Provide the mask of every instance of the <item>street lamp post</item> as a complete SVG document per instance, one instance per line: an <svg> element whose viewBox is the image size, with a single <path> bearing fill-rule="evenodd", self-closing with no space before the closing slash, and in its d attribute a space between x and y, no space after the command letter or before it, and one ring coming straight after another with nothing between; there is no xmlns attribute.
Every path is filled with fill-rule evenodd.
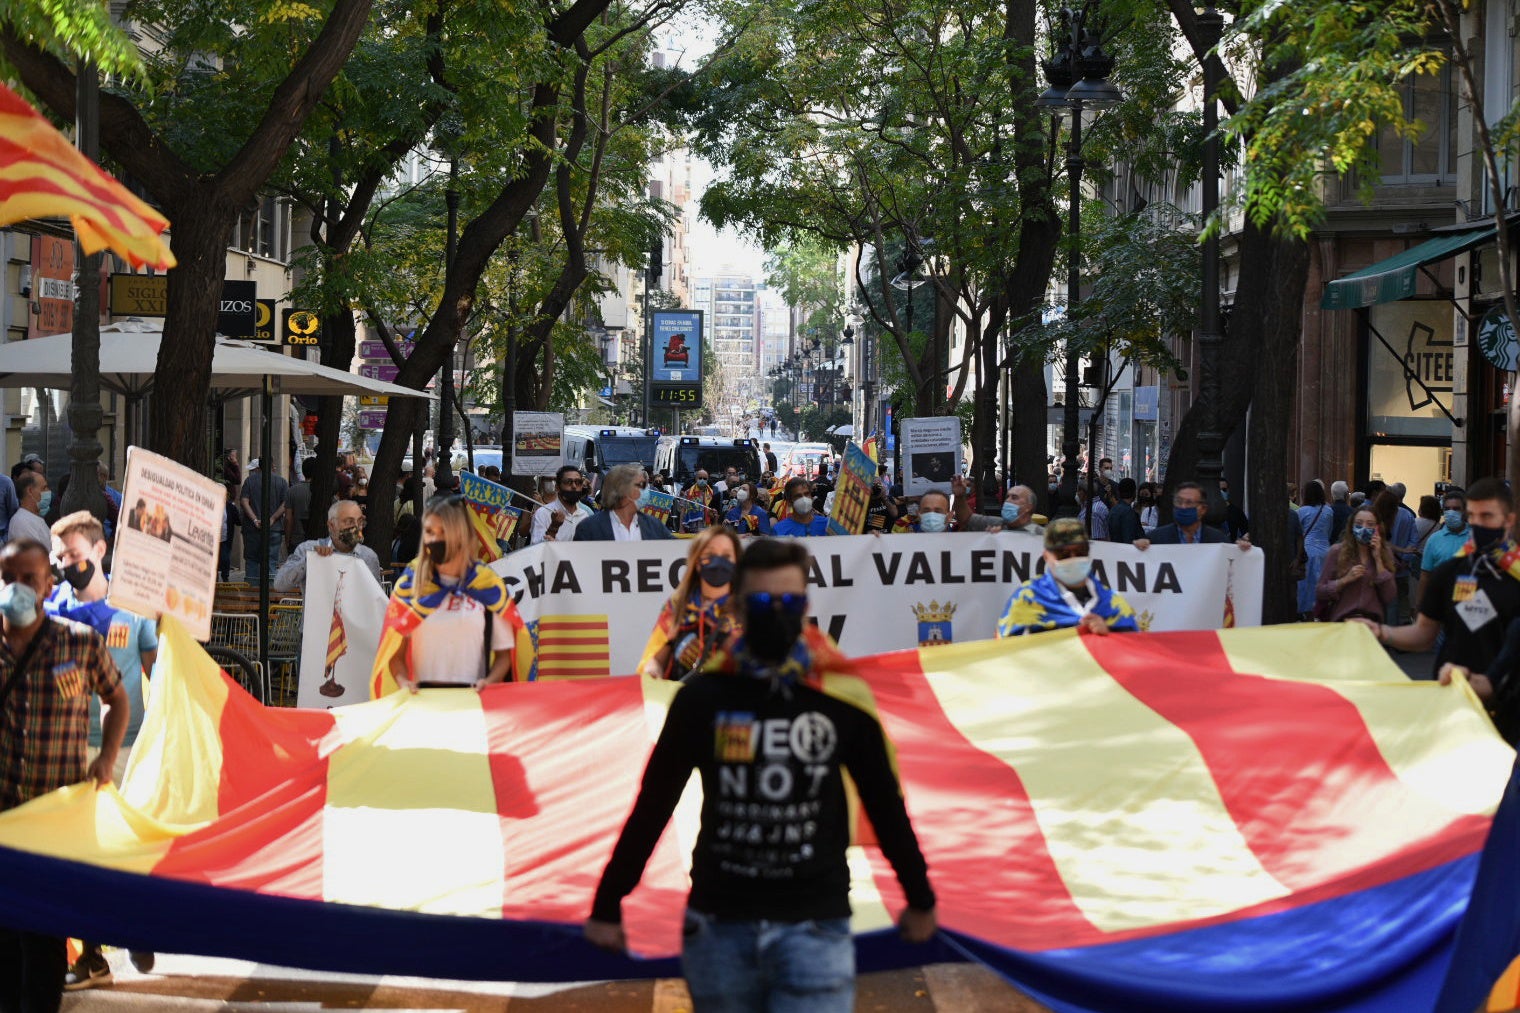
<svg viewBox="0 0 1520 1013"><path fill-rule="evenodd" d="M1107 79L1113 68L1113 59L1105 53L1093 23L1095 3L1089 2L1078 8L1062 8L1059 13L1061 31L1051 31L1053 48L1050 59L1041 64L1050 87L1037 98L1037 106L1059 115L1065 110L1072 114L1066 149L1069 190L1068 206L1067 320L1072 320L1080 298L1081 177L1085 166L1081 151L1083 110L1096 109L1122 101L1122 95ZM1068 506L1075 507L1080 439L1080 351L1074 347L1067 349L1064 373L1062 498Z"/></svg>
<svg viewBox="0 0 1520 1013"><path fill-rule="evenodd" d="M1218 231L1209 223L1219 206L1219 151L1217 97L1222 77L1222 67L1216 50L1223 32L1223 17L1211 3L1197 21L1205 50L1203 128L1205 137L1202 164L1202 208L1206 230L1202 253L1200 319L1199 334L1200 396L1203 403L1203 417L1198 437L1199 457L1196 467L1198 481L1203 486L1211 511L1224 509L1218 488L1223 469L1222 455L1225 439L1221 422L1219 360L1223 338L1220 325L1219 244Z"/></svg>

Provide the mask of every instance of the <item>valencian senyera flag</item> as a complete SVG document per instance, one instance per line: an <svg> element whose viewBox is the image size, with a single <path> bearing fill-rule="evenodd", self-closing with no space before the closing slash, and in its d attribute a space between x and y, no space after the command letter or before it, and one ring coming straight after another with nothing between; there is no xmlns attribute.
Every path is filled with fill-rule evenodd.
<svg viewBox="0 0 1520 1013"><path fill-rule="evenodd" d="M928 946L906 946L888 928L903 901L888 865L869 842L852 848L854 926L863 971L954 959L979 960L1057 1011L1425 1011L1436 1003L1491 822L1514 760L1467 685L1407 681L1362 626L1310 624L1287 627L1089 637L1068 630L886 654L858 661L895 749L906 801L939 899L940 936ZM0 815L0 921L20 928L105 940L134 949L215 954L328 970L521 980L574 980L675 975L699 787L693 783L623 913L635 957L599 954L579 938L598 878L637 793L642 768L678 684L625 677L522 683L476 690L429 689L318 712L263 707L235 686L179 627L166 620L152 698L122 790L72 786Z"/></svg>
<svg viewBox="0 0 1520 1013"><path fill-rule="evenodd" d="M76 150L64 136L14 92L0 82L0 226L35 218L70 217L77 238L87 255L107 248L129 260L134 266L146 265L162 269L174 268L176 260L161 236L169 221Z"/></svg>

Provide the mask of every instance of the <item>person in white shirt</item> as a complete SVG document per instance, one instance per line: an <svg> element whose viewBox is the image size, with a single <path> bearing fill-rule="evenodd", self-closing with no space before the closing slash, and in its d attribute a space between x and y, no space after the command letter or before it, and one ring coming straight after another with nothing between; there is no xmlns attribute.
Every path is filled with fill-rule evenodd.
<svg viewBox="0 0 1520 1013"><path fill-rule="evenodd" d="M534 511L530 535L530 544L538 544L545 541L572 541L576 525L592 515L593 511L582 501L581 496L585 489L585 479L580 469L572 465L565 465L558 470L555 477L556 499Z"/></svg>
<svg viewBox="0 0 1520 1013"><path fill-rule="evenodd" d="M48 482L45 476L34 470L27 470L20 473L14 481L20 506L10 519L7 541L26 539L35 541L44 546L51 545L51 529L41 515L41 500L49 490Z"/></svg>
<svg viewBox="0 0 1520 1013"><path fill-rule="evenodd" d="M353 555L367 567L378 584L384 583L376 553L362 542L365 523L363 511L354 500L335 500L328 510L327 524L329 533L327 538L304 541L294 549L275 575L271 585L274 591L289 591L304 588L308 555L313 552L320 557L327 557L335 552Z"/></svg>
<svg viewBox="0 0 1520 1013"><path fill-rule="evenodd" d="M613 468L607 473L602 494L605 509L577 525L573 541L635 541L668 539L673 537L668 528L638 508L647 497L648 480L642 467L637 464L623 464Z"/></svg>
<svg viewBox="0 0 1520 1013"><path fill-rule="evenodd" d="M416 587L429 590L425 596L439 599L419 625L408 634L408 647L398 655L392 670L399 684L415 692L420 686L481 687L506 681L512 671L516 627L522 623L498 576L477 561L478 542L472 532L466 506L457 496L433 500L424 511L421 550L414 565Z"/></svg>

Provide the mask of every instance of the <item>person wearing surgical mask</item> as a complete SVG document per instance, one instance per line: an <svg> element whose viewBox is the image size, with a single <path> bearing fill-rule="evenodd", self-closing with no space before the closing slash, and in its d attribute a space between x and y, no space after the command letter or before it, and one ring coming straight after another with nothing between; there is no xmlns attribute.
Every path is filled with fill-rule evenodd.
<svg viewBox="0 0 1520 1013"><path fill-rule="evenodd" d="M1124 598L1107 587L1093 571L1088 538L1082 523L1074 518L1059 518L1047 525L1044 532L1044 572L1014 590L997 625L996 635L1001 638L1074 627L1085 633L1105 635L1112 631L1131 632L1139 630L1135 612Z"/></svg>
<svg viewBox="0 0 1520 1013"><path fill-rule="evenodd" d="M737 486L733 491L733 505L727 512L724 518L724 523L742 535L755 535L764 536L772 534L772 525L769 515L760 504L756 486L747 482Z"/></svg>
<svg viewBox="0 0 1520 1013"><path fill-rule="evenodd" d="M365 515L357 502L350 500L335 500L328 509L327 516L328 537L304 541L297 546L275 574L271 586L274 591L287 592L304 588L309 554L324 558L335 554L350 555L361 561L380 585L383 579L376 553L364 543Z"/></svg>
<svg viewBox="0 0 1520 1013"><path fill-rule="evenodd" d="M8 532L8 540L31 540L45 546L51 545L51 530L42 516L42 502L49 489L46 477L33 470L23 470L18 475L15 483L20 507L11 517Z"/></svg>
<svg viewBox="0 0 1520 1013"><path fill-rule="evenodd" d="M657 620L640 662L639 673L651 678L684 680L699 670L737 627L731 606L730 589L737 561L742 549L738 536L727 526L711 526L691 540L686 567L674 593L666 602Z"/></svg>
<svg viewBox="0 0 1520 1013"><path fill-rule="evenodd" d="M930 490L921 495L917 504L916 518L907 530L918 533L941 533L950 530L950 500L947 494L938 490Z"/></svg>
<svg viewBox="0 0 1520 1013"><path fill-rule="evenodd" d="M1441 499L1442 513L1441 522L1427 539L1421 557L1420 566L1421 574L1415 601L1422 601L1430 574L1442 563L1456 556L1464 547L1470 536L1469 526L1466 517L1466 496L1461 489L1448 488Z"/></svg>
<svg viewBox="0 0 1520 1013"><path fill-rule="evenodd" d="M1328 621L1340 621L1357 615L1380 623L1396 594L1394 558L1381 530L1377 517L1370 508L1364 507L1354 513L1344 528L1340 543L1326 557L1316 587L1316 615Z"/></svg>
<svg viewBox="0 0 1520 1013"><path fill-rule="evenodd" d="M684 914L682 966L694 1010L806 1010L810 1013L848 1013L855 1008L855 942L850 931L850 869L845 857L858 814L846 799L846 771L882 854L893 867L905 904L898 918L899 933L907 943L925 943L937 933L936 900L869 690L827 635L808 621L808 579L812 561L803 541L760 537L747 545L734 571L732 589L743 629L674 695L644 772L638 796L603 872L583 931L590 942L614 952L626 952L622 899L634 890L694 771L701 777L703 802L690 865L691 887ZM642 908L629 907L630 918L644 918Z"/></svg>
<svg viewBox="0 0 1520 1013"><path fill-rule="evenodd" d="M144 716L144 679L153 670L158 646L156 622L114 607L106 600L110 587L104 569L107 542L102 522L86 509L62 516L52 527L52 555L61 577L44 604L47 614L87 625L101 635L127 695L130 718L111 773L114 781L121 783ZM113 973L98 943L83 939L81 952L64 977L67 991L110 983ZM103 749L104 737L99 704L91 698L87 759L92 760ZM131 963L140 971L150 970L155 960L151 951L135 950L130 952Z"/></svg>
<svg viewBox="0 0 1520 1013"><path fill-rule="evenodd" d="M0 686L6 688L0 707L0 814L66 786L87 782L98 788L110 785L130 715L130 700L102 636L89 626L48 615L43 606L54 586L49 544L15 537L0 550ZM65 938L4 927L0 934L0 1009L55 1009L63 991L68 962ZM101 702L101 745L92 761L88 752L89 700L93 695Z"/></svg>
<svg viewBox="0 0 1520 1013"><path fill-rule="evenodd" d="M510 679L524 680L532 663L530 638L509 592L499 576L477 558L478 541L473 532L467 506L461 496L432 499L423 513L420 553L395 582L376 661L376 695L382 695L390 686L380 675L387 674L400 686L414 693L426 687L487 687ZM394 651L387 646L390 632L400 633L402 645Z"/></svg>
<svg viewBox="0 0 1520 1013"><path fill-rule="evenodd" d="M799 476L787 481L783 496L790 509L788 515L773 526L775 536L786 537L819 536L827 534L827 518L815 509L814 489L808 479Z"/></svg>
<svg viewBox="0 0 1520 1013"><path fill-rule="evenodd" d="M670 539L674 537L667 527L642 509L649 503L649 482L642 465L630 463L615 466L607 472L602 489L603 510L578 523L573 537L573 541L649 541Z"/></svg>

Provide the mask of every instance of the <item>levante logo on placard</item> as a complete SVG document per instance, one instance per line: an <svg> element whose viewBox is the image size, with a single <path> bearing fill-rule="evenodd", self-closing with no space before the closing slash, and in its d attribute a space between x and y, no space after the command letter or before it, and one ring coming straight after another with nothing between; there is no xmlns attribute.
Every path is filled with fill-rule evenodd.
<svg viewBox="0 0 1520 1013"><path fill-rule="evenodd" d="M918 638L920 647L927 647L945 645L953 642L952 626L951 621L958 606L955 602L947 601L943 603L932 600L926 605L921 602L913 604L912 610L918 621Z"/></svg>

